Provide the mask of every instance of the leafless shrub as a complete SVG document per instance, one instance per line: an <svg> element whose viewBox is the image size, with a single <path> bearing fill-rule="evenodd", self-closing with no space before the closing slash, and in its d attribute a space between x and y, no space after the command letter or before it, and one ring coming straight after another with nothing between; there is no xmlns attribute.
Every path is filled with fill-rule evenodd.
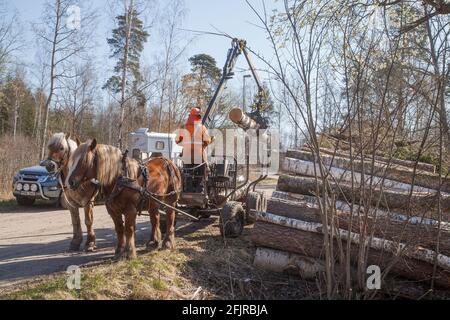
<svg viewBox="0 0 450 320"><path fill-rule="evenodd" d="M383 171L381 186L373 181L375 157L379 151L391 160L398 150L398 146L416 139L418 143L413 152L414 167L411 173L413 186L417 172L417 163L431 144L439 155L439 166L442 166L442 150L446 137L446 112L442 109L443 101L442 79L437 81L433 74L442 74L433 64L445 69L448 26L434 29L435 34L430 34L430 27L417 27L414 34L396 32L402 29L405 17L421 13L419 6L403 4L396 11L386 12L369 2L336 1L283 0L280 10L269 14L264 1L259 9L247 1L266 33L271 44L273 58L259 57L266 63L268 71L282 87L280 100L295 124L295 130L303 133L318 165L315 169L316 193L322 216L324 253L326 269L326 289L328 298L344 297L348 298L365 297L365 273L374 230L367 224L369 215L381 205L383 192L374 192L386 189L384 183L387 173ZM351 167L349 171L352 177L347 185L353 192L344 194L329 167L324 164L320 151L322 133L331 131L346 138L346 148L351 159L369 159L369 172ZM353 267L350 259L352 252L350 241L344 242L337 231L336 199L343 199L351 209L348 233L353 225L359 226L360 241L357 250L357 271L355 276L351 271ZM412 202L413 192L411 187L408 204L403 209L408 216L418 210ZM437 216L442 220L442 206L439 199L437 206L421 212L424 217L434 210ZM440 45L441 60L433 58L433 46L436 42ZM402 257L403 249L391 261L391 267ZM362 207L365 211L353 218L354 209ZM383 271L383 278L389 273L389 267ZM415 244L408 241L406 248ZM402 230L400 239L405 235ZM439 236L436 240L438 249ZM441 191L439 186L438 199Z"/></svg>
<svg viewBox="0 0 450 320"><path fill-rule="evenodd" d="M12 195L12 181L13 177L17 172L20 169L27 166L36 165L39 161L39 148L32 138L24 136L16 136L15 143L12 136L5 135L0 138L0 198L10 198Z"/></svg>

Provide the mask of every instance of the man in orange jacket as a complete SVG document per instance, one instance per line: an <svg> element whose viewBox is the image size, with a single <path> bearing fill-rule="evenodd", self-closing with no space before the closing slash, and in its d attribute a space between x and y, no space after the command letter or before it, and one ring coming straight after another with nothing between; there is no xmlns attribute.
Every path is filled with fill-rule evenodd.
<svg viewBox="0 0 450 320"><path fill-rule="evenodd" d="M207 164L206 147L214 141L214 137L210 137L205 126L203 125L201 120L202 118L201 113L199 108L192 108L185 126L183 130L179 130L175 141L178 144L183 146L182 158L183 164L194 165L198 165L203 163Z"/></svg>

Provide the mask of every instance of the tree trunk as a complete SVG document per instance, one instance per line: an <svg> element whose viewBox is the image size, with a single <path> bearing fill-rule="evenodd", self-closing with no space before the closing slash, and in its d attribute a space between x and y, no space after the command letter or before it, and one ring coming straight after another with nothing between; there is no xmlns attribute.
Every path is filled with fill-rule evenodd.
<svg viewBox="0 0 450 320"><path fill-rule="evenodd" d="M321 224L310 224L303 222L298 223L305 226L304 230L258 220L255 225L251 233L251 239L255 245L296 253L308 257L323 259L324 250L322 228ZM427 255L430 253L421 251L408 253L411 257L404 255L400 257L395 257L392 252L398 246L385 245L386 241L372 241L368 255L368 264L380 266L382 272L389 267L390 273L399 275L409 279L427 282L431 280L433 272L433 256ZM440 266L436 271L435 283L441 287L450 288L450 268L445 270ZM358 262L358 238L351 235L351 259L353 266ZM339 252L338 242L334 239L333 244L335 253ZM341 236L344 240L347 231L343 231ZM445 262L450 258L446 257Z"/></svg>
<svg viewBox="0 0 450 320"><path fill-rule="evenodd" d="M363 161L357 158L353 159L339 157L335 157L328 155L321 155L321 159L324 165L328 167L331 166L347 170L351 170L353 165L354 171L386 178L387 179L394 180L408 184L411 184L413 180L413 170L409 168L394 164L388 165L385 163L375 162L372 169L372 162L367 160ZM419 186L435 190L439 189L439 175L430 173L431 172L417 170L414 178L415 186ZM311 152L293 150L289 150L286 155L286 157L299 159L307 161L314 161L314 156ZM445 192L450 192L450 178L443 177L443 181L441 190Z"/></svg>
<svg viewBox="0 0 450 320"><path fill-rule="evenodd" d="M118 127L118 148L122 150L123 144L123 130L125 115L125 106L126 98L125 100L126 89L126 85L128 65L128 60L129 44L132 26L132 20L133 0L130 0L130 5L126 9L126 0L125 1L125 11L127 26L127 30L125 38L124 52L123 61L123 65L121 87L120 113L120 119Z"/></svg>
<svg viewBox="0 0 450 320"><path fill-rule="evenodd" d="M320 260L309 257L302 256L297 254L262 247L258 247L255 254L254 263L256 267L262 268L270 271L284 273L299 276L304 279L316 279L320 273L325 273L324 263Z"/></svg>
<svg viewBox="0 0 450 320"><path fill-rule="evenodd" d="M426 28L427 32L428 40L430 47L431 61L433 66L434 72L434 77L438 91L438 98L437 100L438 106L434 106L437 110L442 130L444 134L444 138L446 149L450 151L450 127L448 121L447 111L445 103L445 81L448 81L448 74L450 71L450 66L446 76L445 74L441 74L439 65L438 56L436 51L435 40L431 32L430 19L427 19L426 24ZM425 5L425 14L427 14L427 9Z"/></svg>
<svg viewBox="0 0 450 320"><path fill-rule="evenodd" d="M330 186L338 199L345 201L354 197L356 202L370 200L371 205L380 206L389 209L395 209L401 211L408 207L409 201L413 212L417 211L423 213L425 209L430 210L436 206L437 199L437 195L433 195L421 193L412 193L411 199L408 191L382 190L378 188L370 188L371 195L370 199L362 199L360 189L352 189L351 185L344 183L337 183L329 181ZM288 192L298 193L308 195L316 195L316 179L312 177L308 177L281 175L278 180L277 190ZM450 196L441 196L442 200L442 204L445 209L450 207ZM317 179L320 189L323 184L321 180ZM368 187L364 186L368 191Z"/></svg>
<svg viewBox="0 0 450 320"><path fill-rule="evenodd" d="M397 164L405 167L412 168L416 165L416 161L405 160L394 158L390 158L382 156L376 155L368 155L364 158L369 161L373 156L376 161L386 164L390 163L391 164ZM323 154L345 158L350 159L350 153L340 150L336 150L320 147L319 151ZM426 171L431 173L435 173L436 169L435 165L429 164L430 163L417 162L417 169L420 170ZM289 154L289 157L297 158L295 155L297 150L291 150L293 149L287 151L287 154ZM353 158L359 160L361 159L357 152L353 151ZM311 152L309 147L305 146L300 151Z"/></svg>
<svg viewBox="0 0 450 320"><path fill-rule="evenodd" d="M59 30L62 16L61 12L61 4L60 0L56 0L55 25L52 42L51 58L50 71L50 82L49 93L45 104L44 111L44 120L42 133L41 146L41 159L44 157L45 153L46 139L48 127L49 110L54 92L54 87L56 76L56 50L58 42Z"/></svg>
<svg viewBox="0 0 450 320"><path fill-rule="evenodd" d="M435 221L434 225L420 223L420 219L403 220L408 218L402 215L377 215L372 211L366 217L363 211L354 210L351 226L350 223L351 211L338 210L334 213L335 217L335 224L338 228L351 231L357 233L363 233L393 241L406 243L412 246L420 246L434 250L437 242L439 231L440 237L439 252L450 257L450 226L441 224L441 231L438 230L439 222ZM312 205L312 204L272 198L268 200L267 207L267 212L277 215L309 222L321 223L322 219L322 213L318 205ZM328 221L332 220L330 213Z"/></svg>
<svg viewBox="0 0 450 320"><path fill-rule="evenodd" d="M15 142L17 131L17 126L19 115L19 97L17 85L15 85L15 94L14 113L14 117L13 134L13 138Z"/></svg>
<svg viewBox="0 0 450 320"><path fill-rule="evenodd" d="M348 169L345 169L333 166L332 167L326 166L329 173L338 181L342 181L348 183L354 182L356 185L360 185L362 180L366 186L378 187L389 188L407 191L411 191L411 184L409 184L385 178L385 179L379 176L371 175L368 173L363 176L358 172L352 172ZM314 176L318 169L317 163L310 161L285 157L282 166L283 171L298 175L310 176ZM413 187L413 191L418 192L434 193L435 191L431 189L414 185ZM316 164L316 168L314 168L314 164Z"/></svg>
<svg viewBox="0 0 450 320"><path fill-rule="evenodd" d="M379 217L388 217L399 222L407 222L415 225L419 224L431 227L436 228L440 225L440 229L450 229L450 222L440 222L432 218L425 217L429 214L428 210L416 216L406 215L401 213L374 207L370 207L367 214ZM313 196L299 194L280 191L273 191L271 200L287 200L288 202L295 203L302 202L307 203L312 207L319 205L320 198ZM335 200L335 206L337 210L357 213L364 214L365 210L364 206L355 204L352 206L343 201Z"/></svg>

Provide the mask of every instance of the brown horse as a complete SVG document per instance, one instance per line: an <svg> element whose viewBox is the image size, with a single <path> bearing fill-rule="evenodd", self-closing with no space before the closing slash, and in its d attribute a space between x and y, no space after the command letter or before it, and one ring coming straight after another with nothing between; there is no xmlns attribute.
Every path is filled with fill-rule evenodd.
<svg viewBox="0 0 450 320"><path fill-rule="evenodd" d="M87 238L84 249L89 252L96 250L96 238L93 226L93 212L94 202L97 192L95 187L91 182L87 182L77 191L71 190L63 187L62 201L64 206L70 211L73 228L73 237L70 244L69 250L75 251L79 251L83 238L79 210L79 208L84 208L85 218L85 222L87 229ZM47 168L51 171L60 171L61 183L62 184L69 171L68 165L70 156L74 153L80 143L78 139L74 140L70 139L70 135L66 135L63 133L56 133L51 136L47 145L48 150L47 159L53 162L47 162Z"/></svg>
<svg viewBox="0 0 450 320"><path fill-rule="evenodd" d="M166 207L167 221L167 227L164 241L161 242L159 205L153 200L143 196L136 188L123 187L118 181L119 177L127 176L128 181L132 181L135 187L140 187L149 192L168 205L174 207L178 201L181 188L181 176L179 170L171 160L160 157L152 159L145 164L145 168L140 166L136 160L127 158L125 169L123 165L123 155L119 149L113 146L98 144L95 139L80 145L70 158L69 171L66 181L67 185L73 190L77 190L81 184L92 179L97 179L102 192L107 199L106 204L107 209L114 222L118 241L116 249L116 258L126 258L130 259L136 257L135 240L135 231L136 217L140 208L147 209L150 214L152 228L151 237L146 247L150 249L157 249L161 248L170 249L175 249L175 210ZM125 216L125 224L122 217Z"/></svg>

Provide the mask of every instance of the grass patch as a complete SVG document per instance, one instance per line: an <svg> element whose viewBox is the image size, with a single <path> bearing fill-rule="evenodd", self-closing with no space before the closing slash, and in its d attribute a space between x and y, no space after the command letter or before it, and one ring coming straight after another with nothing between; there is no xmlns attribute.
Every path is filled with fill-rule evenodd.
<svg viewBox="0 0 450 320"><path fill-rule="evenodd" d="M293 281L286 276L268 273L254 268L252 263L255 248L251 245L249 237L249 227L245 229L242 237L225 241L221 237L216 223L208 222L190 224L191 229L177 236L177 250L149 252L138 251L138 256L135 260L116 262L110 261L94 266L82 267L81 290L69 290L66 286L67 274L61 274L43 278L39 283L31 283L15 289L11 293L0 295L0 299L191 299L194 292L201 287L197 297L203 299L286 299L305 298L305 282Z"/></svg>
<svg viewBox="0 0 450 320"><path fill-rule="evenodd" d="M152 281L152 285L154 289L159 290L165 290L167 289L167 285L165 281L161 279L155 279Z"/></svg>
<svg viewBox="0 0 450 320"><path fill-rule="evenodd" d="M66 280L60 277L55 278L57 279L47 280L40 284L11 293L1 297L1 298L5 299L22 300L26 300L35 299L39 300L52 298L58 296L61 291L65 291L66 288L69 291L66 286Z"/></svg>
<svg viewBox="0 0 450 320"><path fill-rule="evenodd" d="M14 209L18 207L18 205L15 199L9 199L7 200L0 200L0 212L8 212L12 209Z"/></svg>

